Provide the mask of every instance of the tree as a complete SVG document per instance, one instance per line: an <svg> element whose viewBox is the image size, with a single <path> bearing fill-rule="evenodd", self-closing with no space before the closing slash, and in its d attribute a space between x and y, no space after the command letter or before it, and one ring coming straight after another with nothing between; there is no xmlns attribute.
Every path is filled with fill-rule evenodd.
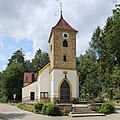
<svg viewBox="0 0 120 120"><path fill-rule="evenodd" d="M35 55L33 59L32 60L32 64L33 70L31 71L38 72L38 70L42 68L45 64L49 62L49 57L48 53L44 52L43 53L40 49L38 50L37 50Z"/></svg>
<svg viewBox="0 0 120 120"><path fill-rule="evenodd" d="M84 55L80 55L79 59L78 57L77 60L77 65L78 71L80 68L80 97L86 99L92 99L96 97L97 97L99 92L97 92L99 89L99 85L97 79L97 70L96 57L95 52L92 50L88 50ZM78 64L79 62L79 66Z"/></svg>
<svg viewBox="0 0 120 120"><path fill-rule="evenodd" d="M90 46L89 50L83 55L80 55L79 59L78 57L77 60L77 68L80 72L80 94L87 94L88 97L94 96L101 95L107 94L110 99L112 99L118 97L120 92L120 81L120 73L119 75L120 69L120 25L120 5L116 5L116 7L113 11L113 15L109 17L108 18L105 25L103 29L102 29L98 26L95 30L91 39ZM95 91L98 90L98 92Z"/></svg>
<svg viewBox="0 0 120 120"><path fill-rule="evenodd" d="M9 60L8 66L13 63L20 63L24 64L25 63L24 58L24 54L22 49L15 51Z"/></svg>
<svg viewBox="0 0 120 120"><path fill-rule="evenodd" d="M13 98L13 94L16 94L17 98L15 99L20 100L21 100L22 93L23 79L24 69L22 63L12 63L5 69L7 70L3 71L4 77L4 81L5 89L6 93L5 93L7 97L8 100L12 100Z"/></svg>
<svg viewBox="0 0 120 120"><path fill-rule="evenodd" d="M26 60L25 62L24 69L25 72L34 72L34 69L33 71L34 67L31 62L30 60Z"/></svg>
<svg viewBox="0 0 120 120"><path fill-rule="evenodd" d="M4 93L6 93L5 89L4 78L3 80L4 76L2 72L0 72L0 102L5 102L7 98L6 94Z"/></svg>

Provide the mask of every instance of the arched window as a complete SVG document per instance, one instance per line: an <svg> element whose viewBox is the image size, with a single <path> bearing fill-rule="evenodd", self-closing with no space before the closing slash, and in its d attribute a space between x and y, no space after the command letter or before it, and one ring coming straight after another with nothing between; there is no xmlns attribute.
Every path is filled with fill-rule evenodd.
<svg viewBox="0 0 120 120"><path fill-rule="evenodd" d="M63 41L63 47L68 47L68 43L66 39Z"/></svg>

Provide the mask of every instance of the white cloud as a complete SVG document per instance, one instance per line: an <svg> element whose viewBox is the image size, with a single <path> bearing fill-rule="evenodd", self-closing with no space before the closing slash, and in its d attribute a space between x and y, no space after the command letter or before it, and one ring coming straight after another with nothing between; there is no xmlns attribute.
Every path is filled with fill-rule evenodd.
<svg viewBox="0 0 120 120"><path fill-rule="evenodd" d="M0 54L0 61L6 61L6 60L5 56L4 56Z"/></svg>
<svg viewBox="0 0 120 120"><path fill-rule="evenodd" d="M34 54L30 51L26 52L25 53L25 60L32 60L34 56Z"/></svg>
<svg viewBox="0 0 120 120"><path fill-rule="evenodd" d="M48 43L47 43L51 28L51 27L55 25L59 18L59 4L56 0L4 0L0 0L0 37L3 37L7 35L15 38L18 40L25 38L30 39L33 43L33 49L32 53L28 52L26 58L31 58L31 54L35 52L37 50L36 49L40 48L44 51L48 51ZM77 36L77 52L78 56L81 52L83 52L88 48L88 44L90 40L93 31L98 25L103 26L107 17L111 15L113 9L115 4L120 1L120 0L71 0L73 1L67 0L61 0L63 3L63 15L66 20L72 27L76 28L79 32ZM2 43L0 39L0 48L2 45ZM58 16L54 16L57 14Z"/></svg>

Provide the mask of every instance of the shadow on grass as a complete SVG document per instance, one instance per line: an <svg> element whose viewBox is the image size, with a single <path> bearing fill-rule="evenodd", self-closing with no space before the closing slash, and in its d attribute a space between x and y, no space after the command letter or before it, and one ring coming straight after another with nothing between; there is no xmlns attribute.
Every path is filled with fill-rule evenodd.
<svg viewBox="0 0 120 120"><path fill-rule="evenodd" d="M8 114L4 113L1 114L0 112L0 120L8 120L12 119L10 120L17 119L21 119L25 117L26 115L27 117L27 114L21 113L12 113Z"/></svg>

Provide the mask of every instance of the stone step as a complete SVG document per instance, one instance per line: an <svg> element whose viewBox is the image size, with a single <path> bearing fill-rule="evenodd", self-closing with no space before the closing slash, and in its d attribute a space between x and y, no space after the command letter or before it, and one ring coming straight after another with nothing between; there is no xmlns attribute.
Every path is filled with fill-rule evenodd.
<svg viewBox="0 0 120 120"><path fill-rule="evenodd" d="M87 113L91 114L89 113L95 113L95 111L92 111L90 108L86 107L73 107L72 112L70 113L75 114L89 114Z"/></svg>
<svg viewBox="0 0 120 120"><path fill-rule="evenodd" d="M91 111L72 111L71 114L90 114L95 113L97 112Z"/></svg>
<svg viewBox="0 0 120 120"><path fill-rule="evenodd" d="M97 113L85 114L70 114L72 113L68 114L72 117L86 117L99 116L105 116L105 114Z"/></svg>
<svg viewBox="0 0 120 120"><path fill-rule="evenodd" d="M88 107L88 104L73 104L72 107Z"/></svg>

